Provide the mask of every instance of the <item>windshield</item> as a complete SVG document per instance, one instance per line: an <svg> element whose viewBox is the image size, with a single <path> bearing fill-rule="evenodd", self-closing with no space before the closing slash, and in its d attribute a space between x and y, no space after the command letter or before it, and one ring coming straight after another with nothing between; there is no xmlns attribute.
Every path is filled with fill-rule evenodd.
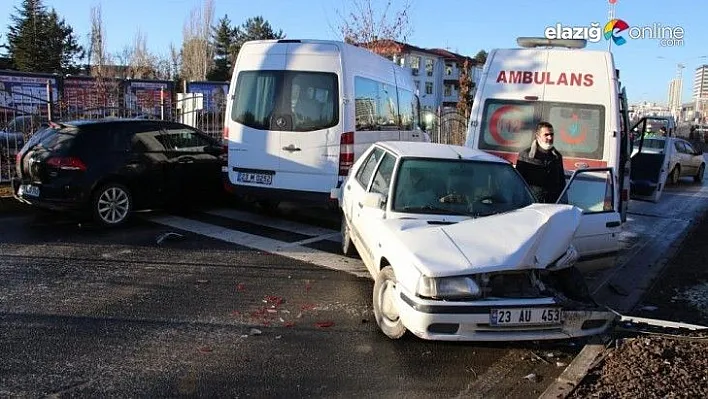
<svg viewBox="0 0 708 399"><path fill-rule="evenodd" d="M565 157L573 157L595 159L603 159L605 114L605 110L603 106L591 104L548 102L534 102L498 99L490 99L485 102L480 136L479 149L514 152L518 152L529 146L533 140L536 124L542 120L550 122L553 126L556 134L554 145Z"/></svg>
<svg viewBox="0 0 708 399"><path fill-rule="evenodd" d="M300 131L311 131L325 129L337 125L339 120L338 99L338 76L332 73L270 70L244 71L239 73L234 96L234 104L231 117L234 121L259 130Z"/></svg>
<svg viewBox="0 0 708 399"><path fill-rule="evenodd" d="M393 206L392 210L398 212L428 214L456 214L477 217L506 212L524 207L533 203L533 198L524 181L510 164L465 160L451 160L410 158L402 161L398 170L394 191Z"/></svg>

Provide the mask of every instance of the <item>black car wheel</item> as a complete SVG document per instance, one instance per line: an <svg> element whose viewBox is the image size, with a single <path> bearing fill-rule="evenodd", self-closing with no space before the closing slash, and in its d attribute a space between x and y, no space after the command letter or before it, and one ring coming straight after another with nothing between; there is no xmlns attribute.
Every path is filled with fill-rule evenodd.
<svg viewBox="0 0 708 399"><path fill-rule="evenodd" d="M673 185L677 185L679 183L680 177L680 166L678 165L676 165L672 171L670 175L670 181Z"/></svg>
<svg viewBox="0 0 708 399"><path fill-rule="evenodd" d="M131 195L128 189L124 185L117 183L110 183L103 186L96 191L93 198L93 215L95 220L99 223L105 226L117 226L124 223L128 218L132 209L133 204Z"/></svg>

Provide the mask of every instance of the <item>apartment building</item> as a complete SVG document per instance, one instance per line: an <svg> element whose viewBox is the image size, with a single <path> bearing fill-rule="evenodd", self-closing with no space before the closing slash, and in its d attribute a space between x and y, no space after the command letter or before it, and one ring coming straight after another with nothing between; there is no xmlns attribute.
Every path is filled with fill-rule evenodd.
<svg viewBox="0 0 708 399"><path fill-rule="evenodd" d="M460 77L466 61L469 66L468 72L475 87L479 84L482 68L474 59L443 49L426 49L409 44L390 40L384 40L361 45L383 56L390 59L405 68L409 69L419 93L421 108L423 112L435 112L449 108L455 109L460 99Z"/></svg>

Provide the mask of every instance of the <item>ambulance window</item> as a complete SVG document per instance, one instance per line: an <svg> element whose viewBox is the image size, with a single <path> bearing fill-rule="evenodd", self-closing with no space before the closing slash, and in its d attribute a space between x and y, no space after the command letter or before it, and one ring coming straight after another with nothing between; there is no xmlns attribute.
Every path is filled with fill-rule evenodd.
<svg viewBox="0 0 708 399"><path fill-rule="evenodd" d="M484 113L482 118L481 135L478 147L484 150L518 152L530 145L533 138L534 129L537 122L534 117L535 107L533 103L511 100L488 99L485 103Z"/></svg>
<svg viewBox="0 0 708 399"><path fill-rule="evenodd" d="M603 106L587 104L559 103L546 103L542 117L554 126L555 136L554 144L564 157L572 157L596 159L602 159L604 146L604 131L605 119Z"/></svg>

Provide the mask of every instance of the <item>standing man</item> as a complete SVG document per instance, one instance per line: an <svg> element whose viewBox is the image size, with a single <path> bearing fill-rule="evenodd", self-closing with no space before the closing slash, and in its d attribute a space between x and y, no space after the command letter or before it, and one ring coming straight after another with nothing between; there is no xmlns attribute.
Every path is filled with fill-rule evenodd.
<svg viewBox="0 0 708 399"><path fill-rule="evenodd" d="M538 202L545 203L555 203L565 187L566 182L562 156L553 145L554 139L554 132L553 127L550 123L543 121L536 126L534 139L530 147L519 153L516 168L529 185Z"/></svg>

